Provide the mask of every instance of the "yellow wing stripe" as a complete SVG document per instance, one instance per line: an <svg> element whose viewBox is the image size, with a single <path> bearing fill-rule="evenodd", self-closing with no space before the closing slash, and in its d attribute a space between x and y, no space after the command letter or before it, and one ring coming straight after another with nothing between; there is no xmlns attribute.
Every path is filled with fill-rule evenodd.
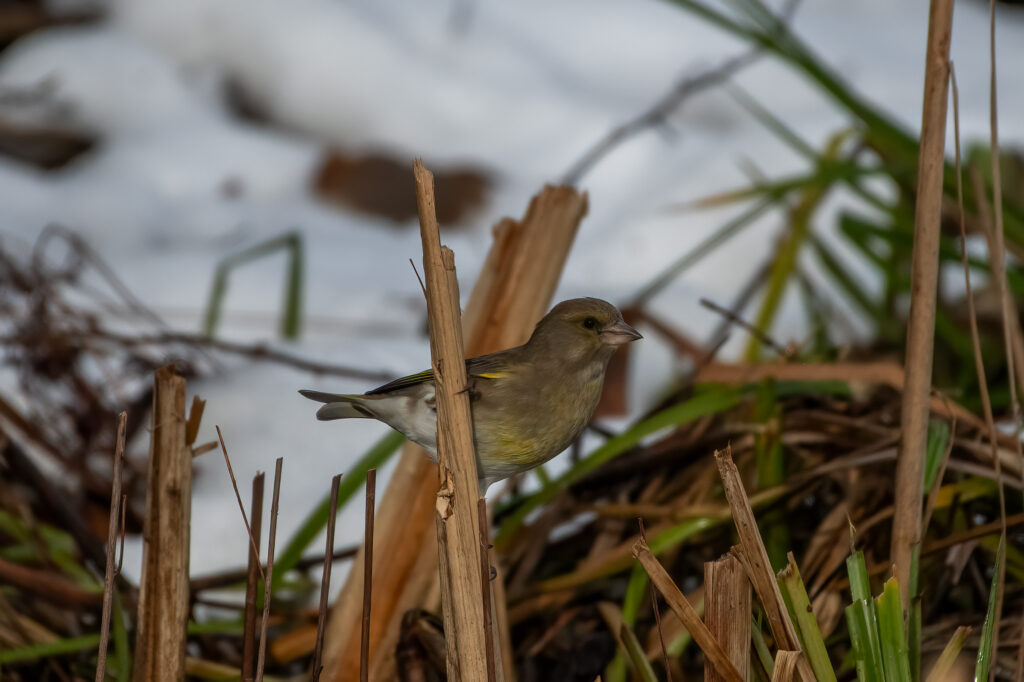
<svg viewBox="0 0 1024 682"><path fill-rule="evenodd" d="M508 373L502 372L490 372L486 373L473 374L475 376L487 379L498 379L506 377Z"/></svg>

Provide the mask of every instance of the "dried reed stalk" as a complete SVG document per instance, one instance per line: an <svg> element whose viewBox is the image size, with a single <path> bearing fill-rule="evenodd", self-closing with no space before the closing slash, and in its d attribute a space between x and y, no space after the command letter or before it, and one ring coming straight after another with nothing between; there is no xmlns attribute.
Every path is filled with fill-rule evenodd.
<svg viewBox="0 0 1024 682"><path fill-rule="evenodd" d="M479 355L522 344L548 308L577 229L587 210L587 196L569 187L547 186L533 198L522 220L503 219L494 229L494 240L462 319L467 355ZM390 680L396 676L393 652L397 645L404 613L414 607L437 608L436 542L431 527L433 505L436 492L434 466L419 446L407 444L378 507L375 543L379 554L390 557L375 573L375 619L371 629L372 660L370 677ZM363 575L357 557L330 615L325 652L325 679L344 682L358 678L359 662L360 605ZM492 604L499 627L504 680L514 682L514 668L503 598L496 598ZM497 595L503 592L500 586L492 584Z"/></svg>
<svg viewBox="0 0 1024 682"><path fill-rule="evenodd" d="M119 527L120 507L122 498L121 487L121 478L126 429L127 413L123 411L119 415L114 456L110 510L108 522L108 532L101 621L100 639L95 677L96 682L101 682L105 679L111 609L114 589L115 557Z"/></svg>
<svg viewBox="0 0 1024 682"><path fill-rule="evenodd" d="M262 471L254 476L252 483L252 495L249 519L250 544L248 554L245 595L244 600L243 631L241 674L242 682L252 682L255 678L255 671L257 640L256 635L257 593L262 569L259 551L262 522L265 475Z"/></svg>
<svg viewBox="0 0 1024 682"><path fill-rule="evenodd" d="M367 682L369 678L370 658L370 631L372 608L373 567L374 523L375 517L376 482L376 469L370 469L366 473L364 520L364 541L363 566L364 574L361 622L360 657L360 682Z"/></svg>
<svg viewBox="0 0 1024 682"><path fill-rule="evenodd" d="M480 497L477 501L478 535L480 560L481 596L485 634L486 657L487 667L487 682L496 682L495 643L495 621L493 617L491 605L493 596L490 584L489 539L489 528L486 498Z"/></svg>
<svg viewBox="0 0 1024 682"><path fill-rule="evenodd" d="M316 631L316 637L311 673L311 682L318 682L322 668L322 661L323 641L326 628L326 621L329 604L330 583L333 561L338 495L342 474L337 474L332 479L330 495L330 508L327 528L326 547L323 562L320 598Z"/></svg>
<svg viewBox="0 0 1024 682"><path fill-rule="evenodd" d="M729 682L743 682L745 678L732 663L730 656L703 622L692 606L672 580L668 573L653 554L645 541L641 538L633 546L634 557L639 561L648 575L652 584L662 595L666 602L690 633L722 680Z"/></svg>
<svg viewBox="0 0 1024 682"><path fill-rule="evenodd" d="M485 641L485 623L479 588L482 582L477 507L478 479L466 369L461 331L459 293L453 251L441 245L435 212L433 175L417 160L413 164L420 224L437 416L438 488L435 509L442 602L446 640L448 680L452 682L485 680L487 675L487 645Z"/></svg>
<svg viewBox="0 0 1024 682"><path fill-rule="evenodd" d="M730 553L717 560L704 564L705 614L706 625L714 638L720 643L744 682L749 679L751 638L751 585L739 561ZM725 677L713 666L706 662L704 676L705 682L725 682Z"/></svg>
<svg viewBox="0 0 1024 682"><path fill-rule="evenodd" d="M144 524L142 570L138 607L133 678L137 682L177 681L184 678L186 633L189 599L189 557L192 454L186 443L185 416L186 381L169 365L157 370L154 377L153 421L147 483L146 515Z"/></svg>
<svg viewBox="0 0 1024 682"><path fill-rule="evenodd" d="M724 450L716 450L714 454L722 481L724 490L740 540L739 552L733 550L744 566L761 602L773 636L779 649L799 653L801 649L796 630L791 620L772 569L748 498L738 470L732 458L731 447L727 445ZM801 655L798 670L799 679L813 682L814 678L807 661Z"/></svg>
<svg viewBox="0 0 1024 682"><path fill-rule="evenodd" d="M775 660L771 682L790 682L798 679L800 663L803 658L799 651L779 650Z"/></svg>
<svg viewBox="0 0 1024 682"><path fill-rule="evenodd" d="M952 26L953 0L931 0L927 42L921 140L918 164L913 254L911 272L911 296L905 357L906 372L901 409L902 433L896 471L895 492L895 510L891 546L891 555L899 585L909 586L912 557L921 540L923 477L931 387L941 211L943 196L944 150L949 71L949 50ZM907 588L902 593L904 610L913 596Z"/></svg>
<svg viewBox="0 0 1024 682"><path fill-rule="evenodd" d="M260 633L255 678L256 682L262 682L264 673L265 660L267 644L267 633L270 615L272 581L274 556L282 470L283 458L279 457L275 462L275 472L269 525L267 559L264 581L264 596L263 609L260 627Z"/></svg>

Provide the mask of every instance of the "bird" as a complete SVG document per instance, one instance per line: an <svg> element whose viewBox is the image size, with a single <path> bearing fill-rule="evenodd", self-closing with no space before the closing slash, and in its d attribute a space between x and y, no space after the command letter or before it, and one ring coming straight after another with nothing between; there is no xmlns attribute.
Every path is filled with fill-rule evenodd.
<svg viewBox="0 0 1024 682"><path fill-rule="evenodd" d="M541 465L572 445L590 422L601 396L606 369L618 347L642 338L641 334L625 322L617 307L598 298L577 298L559 302L540 320L524 345L465 360L481 497L491 484ZM362 394L336 394L300 389L302 396L323 403L315 415L321 421L365 417L383 422L424 448L433 460L437 459L436 405L433 369L396 379Z"/></svg>

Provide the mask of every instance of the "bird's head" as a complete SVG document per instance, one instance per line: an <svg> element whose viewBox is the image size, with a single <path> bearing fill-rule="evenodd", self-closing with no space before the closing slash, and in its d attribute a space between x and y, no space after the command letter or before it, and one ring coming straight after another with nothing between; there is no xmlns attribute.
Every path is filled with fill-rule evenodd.
<svg viewBox="0 0 1024 682"><path fill-rule="evenodd" d="M580 298L563 301L557 305L537 324L529 344L542 343L553 348L560 356L568 353L571 358L582 360L597 356L610 357L618 346L643 338L638 332L624 321L618 309L608 302L594 298Z"/></svg>

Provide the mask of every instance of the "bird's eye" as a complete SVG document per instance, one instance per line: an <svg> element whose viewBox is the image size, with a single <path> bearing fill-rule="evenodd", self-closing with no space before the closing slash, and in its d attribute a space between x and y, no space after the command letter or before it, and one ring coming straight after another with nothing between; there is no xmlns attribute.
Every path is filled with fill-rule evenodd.
<svg viewBox="0 0 1024 682"><path fill-rule="evenodd" d="M596 329L598 324L597 320L593 317L588 317L582 322L585 329L591 330Z"/></svg>

